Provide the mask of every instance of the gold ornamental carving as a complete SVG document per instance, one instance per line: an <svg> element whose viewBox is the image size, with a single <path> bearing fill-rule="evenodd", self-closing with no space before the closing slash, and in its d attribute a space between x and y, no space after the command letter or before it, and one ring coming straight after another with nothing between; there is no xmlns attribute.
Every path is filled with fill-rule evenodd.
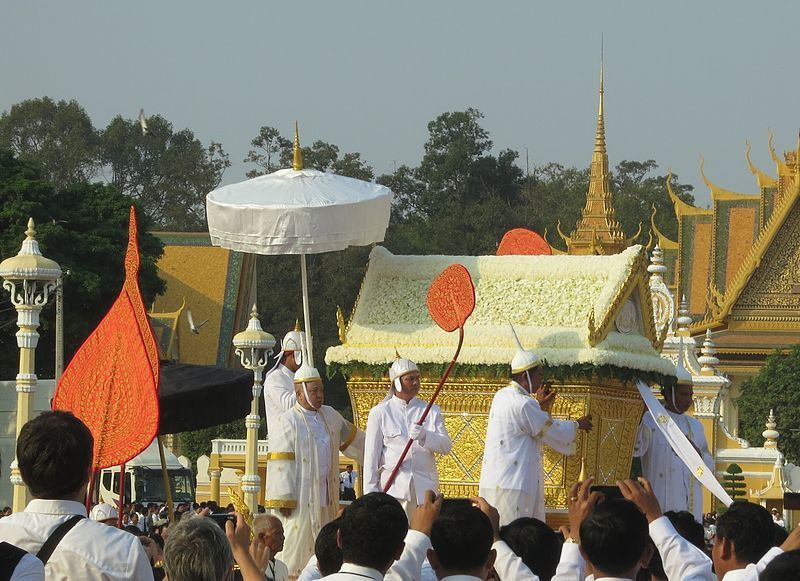
<svg viewBox="0 0 800 581"><path fill-rule="evenodd" d="M605 486L629 475L636 432L643 409L638 392L632 385L623 385L620 381L592 379L552 383L558 394L552 409L552 416L559 419L576 419L588 413L593 415L594 428L590 433L579 432L575 455L566 457L545 446L543 454L544 490L546 508L550 511L566 508L567 490L579 477L583 457L587 475L594 476L597 484ZM445 424L453 443L452 453L437 458L441 491L448 497L464 497L477 495L490 406L495 392L508 384L505 379L476 377L457 379L445 385L437 401L442 411ZM348 388L352 404L354 423L364 430L370 409L384 398L388 389L388 380L354 375L348 379ZM419 397L423 400L429 400L439 378L423 376Z"/></svg>

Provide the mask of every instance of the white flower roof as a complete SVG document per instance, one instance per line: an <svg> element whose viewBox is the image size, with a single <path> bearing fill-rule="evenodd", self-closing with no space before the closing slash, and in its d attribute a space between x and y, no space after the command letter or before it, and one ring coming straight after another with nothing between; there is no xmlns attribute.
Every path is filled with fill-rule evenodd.
<svg viewBox="0 0 800 581"><path fill-rule="evenodd" d="M410 256L394 255L381 246L373 249L361 292L348 328L344 344L330 348L324 357L327 363L390 364L396 352L419 363L445 363L451 360L457 344L458 332L446 333L438 327L428 314L426 303L427 290L432 280L447 266L458 262L468 269L475 285L476 307L465 327L465 339L459 360L463 364L508 364L517 348L508 324L513 324L524 346L534 350L552 366L579 364L609 365L671 375L675 373L673 364L660 357L654 346L652 311L646 279L646 256L641 246L634 246L619 254L608 256ZM624 327L629 333L620 333L614 323L628 298L633 305L627 307L628 321L635 312L634 323Z"/></svg>

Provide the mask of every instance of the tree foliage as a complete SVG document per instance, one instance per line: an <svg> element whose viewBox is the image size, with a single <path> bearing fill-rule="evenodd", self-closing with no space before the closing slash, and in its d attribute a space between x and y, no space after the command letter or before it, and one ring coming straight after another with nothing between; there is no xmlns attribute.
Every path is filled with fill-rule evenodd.
<svg viewBox="0 0 800 581"><path fill-rule="evenodd" d="M146 305L165 288L164 282L157 276L155 264L163 252L163 246L159 239L148 232L151 224L134 199L118 192L114 187L101 184L76 183L66 188L57 189L45 179L40 169L33 162L21 160L8 150L0 150L0 256L7 257L18 254L28 219L32 216L36 225L36 236L43 254L59 263L63 271L70 274L64 277L65 317L65 357L67 361L99 322L120 292L124 278L124 256L127 244L129 211L130 205L136 205L139 224L139 244L142 261L139 278ZM16 372L18 353L14 334L16 330L16 313L6 292L0 295L0 365L4 377L13 377ZM41 338L37 352L37 373L44 377L52 377L54 361L54 314L51 301L41 319Z"/></svg>
<svg viewBox="0 0 800 581"><path fill-rule="evenodd" d="M277 128L266 126L261 126L258 135L250 142L253 149L249 150L247 155L243 161L246 163L253 163L258 167L247 172L246 177L251 178L281 169L280 164L281 154L287 149L292 147L292 142L282 136Z"/></svg>
<svg viewBox="0 0 800 581"><path fill-rule="evenodd" d="M760 445L764 442L762 435L770 410L774 410L780 434L779 447L789 461L796 463L800 460L800 433L788 429L800 424L800 392L797 388L800 383L800 345L795 345L784 351L778 351L768 356L764 364L756 374L742 384L741 389L742 393L738 400L740 434L753 445Z"/></svg>

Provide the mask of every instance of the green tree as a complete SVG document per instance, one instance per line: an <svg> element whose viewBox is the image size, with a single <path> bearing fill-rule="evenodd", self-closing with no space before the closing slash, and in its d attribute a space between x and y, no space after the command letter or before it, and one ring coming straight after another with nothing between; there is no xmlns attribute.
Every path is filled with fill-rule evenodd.
<svg viewBox="0 0 800 581"><path fill-rule="evenodd" d="M723 481L722 485L725 490L734 501L742 499L747 496L746 490L745 477L741 476L742 470L738 464L733 463L728 466L723 474Z"/></svg>
<svg viewBox="0 0 800 581"><path fill-rule="evenodd" d="M171 123L158 114L147 118L148 130L144 135L138 121L116 116L103 131L101 143L102 161L108 173L110 183L124 193L138 199L155 227L163 230L200 231L206 228L205 213L205 195L219 185L225 169L230 166L229 158L219 143L213 142L206 148L188 128L175 132Z"/></svg>
<svg viewBox="0 0 800 581"><path fill-rule="evenodd" d="M45 178L58 188L88 181L95 177L99 164L99 136L85 110L74 100L57 102L48 97L24 100L14 105L0 116L0 147L10 150L22 159L36 162L41 167Z"/></svg>
<svg viewBox="0 0 800 581"><path fill-rule="evenodd" d="M246 176L250 178L269 173L281 168L279 159L282 153L286 150L292 148L292 142L282 136L277 128L267 126L262 126L259 131L258 135L251 141L251 145L254 149L249 150L244 162L256 164L257 168L247 172Z"/></svg>
<svg viewBox="0 0 800 581"><path fill-rule="evenodd" d="M36 236L44 255L57 261L68 275L64 281L65 313L65 357L67 361L99 322L119 293L124 279L124 256L127 244L129 209L131 204L138 205L133 199L120 193L113 187L101 184L78 183L63 189L56 189L44 179L41 171L33 162L21 160L8 150L0 150L0 257L14 256L19 251L28 219L32 216L36 225ZM140 282L146 305L166 287L157 275L155 265L164 250L161 241L149 233L150 220L138 209L139 241L141 257ZM0 295L0 369L3 377L13 377L16 372L18 353L14 334L16 330L16 314L6 292ZM42 319L41 338L37 352L37 372L43 377L52 377L54 361L54 319L51 300Z"/></svg>
<svg viewBox="0 0 800 581"><path fill-rule="evenodd" d="M742 384L740 396L737 401L739 412L740 434L752 444L757 445L763 442L763 433L770 410L774 410L778 423L780 434L780 449L789 461L796 463L800 460L800 433L782 428L800 425L800 391L797 387L800 383L800 345L794 345L787 349L775 352L768 356L764 364L756 374Z"/></svg>

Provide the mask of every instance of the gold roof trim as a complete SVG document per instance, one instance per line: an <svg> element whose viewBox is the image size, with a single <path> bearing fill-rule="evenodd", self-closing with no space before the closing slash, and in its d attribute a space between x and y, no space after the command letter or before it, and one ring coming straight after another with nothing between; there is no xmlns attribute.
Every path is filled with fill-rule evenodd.
<svg viewBox="0 0 800 581"><path fill-rule="evenodd" d="M638 296L640 308L643 318L643 336L647 338L656 350L660 350L664 337L659 337L656 329L648 280L647 266L649 261L645 249L641 247L631 268L627 279L620 287L606 311L598 319L595 315L595 308L590 308L587 319L588 341L590 345L594 346L605 339L612 328L617 315L625 302L636 292Z"/></svg>
<svg viewBox="0 0 800 581"><path fill-rule="evenodd" d="M676 250L680 248L678 242L671 240L664 234L660 230L656 225L655 218L657 211L655 204L652 204L652 211L650 219L651 228L651 232L655 234L659 246L664 250L670 249L671 250Z"/></svg>
<svg viewBox="0 0 800 581"><path fill-rule="evenodd" d="M756 201L760 201L760 195L743 194L730 191L719 187L712 183L707 177L704 171L704 157L700 154L700 171L702 179L711 192L711 198L713 202L722 201L742 201L747 200Z"/></svg>
<svg viewBox="0 0 800 581"><path fill-rule="evenodd" d="M800 197L800 189L796 185L771 215L736 274L727 286L727 291L715 300L715 305L712 320L716 322L720 322L725 319L747 284L755 270L759 266L764 255Z"/></svg>
<svg viewBox="0 0 800 581"><path fill-rule="evenodd" d="M559 249L552 245L547 238L548 230L545 226L543 237L545 241L550 247L553 255L565 255L568 253ZM559 222L557 226L560 226L560 222Z"/></svg>
<svg viewBox="0 0 800 581"><path fill-rule="evenodd" d="M777 179L772 177L754 166L750 157L751 146L749 142L746 142L746 148L745 155L750 171L756 178L759 189L762 189L766 187L772 187L777 185Z"/></svg>
<svg viewBox="0 0 800 581"><path fill-rule="evenodd" d="M669 168L666 183L667 191L675 209L676 216L679 220L682 216L693 215L712 215L712 210L708 209L698 208L684 201L677 196L672 189L671 182L673 174L671 169Z"/></svg>
<svg viewBox="0 0 800 581"><path fill-rule="evenodd" d="M777 172L779 177L787 176L791 176L792 172L785 162L776 155L773 143L774 136L773 132L770 128L768 131L768 146L772 160L776 163Z"/></svg>

